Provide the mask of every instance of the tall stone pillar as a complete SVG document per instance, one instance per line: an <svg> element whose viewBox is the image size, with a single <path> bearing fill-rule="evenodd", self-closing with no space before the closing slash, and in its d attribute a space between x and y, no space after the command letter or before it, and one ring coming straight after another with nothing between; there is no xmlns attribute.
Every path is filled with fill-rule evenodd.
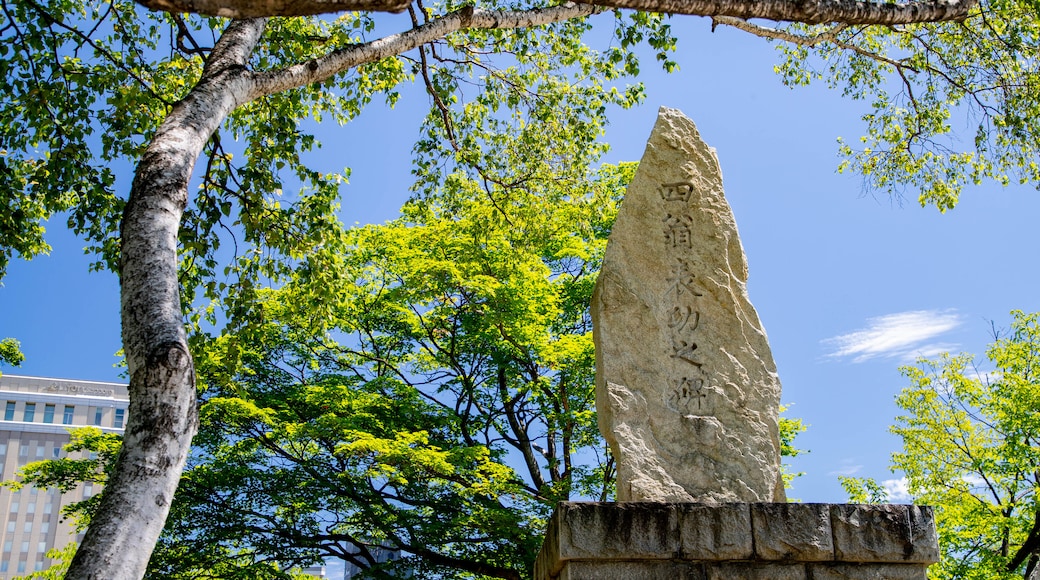
<svg viewBox="0 0 1040 580"><path fill-rule="evenodd" d="M617 496L620 501L656 501L745 502L784 501L777 416L781 389L766 335L746 292L747 266L733 214L724 196L721 171L714 151L703 142L693 122L677 110L662 108L639 166L623 200L610 237L592 303L596 361L596 399L600 428L618 462Z"/></svg>
<svg viewBox="0 0 1040 580"><path fill-rule="evenodd" d="M734 219L723 192L720 168L714 150L704 144L692 122L678 111L662 108L638 169L622 203L607 249L592 303L596 357L596 396L600 427L617 461L619 503L561 503L552 517L535 569L535 580L926 580L927 565L938 560L938 548L931 508L901 505L786 504L781 478L778 415L780 385L766 336L746 293L747 266Z"/></svg>

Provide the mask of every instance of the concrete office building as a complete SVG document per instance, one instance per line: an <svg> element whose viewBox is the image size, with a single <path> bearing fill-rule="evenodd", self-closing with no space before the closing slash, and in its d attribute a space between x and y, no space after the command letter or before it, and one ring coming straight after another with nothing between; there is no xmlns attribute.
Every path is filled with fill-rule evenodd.
<svg viewBox="0 0 1040 580"><path fill-rule="evenodd" d="M66 456L62 446L69 442L68 427L96 426L107 432L122 433L126 418L128 403L127 385L122 384L20 376L4 373L0 378L0 480L11 480L22 465L35 461ZM0 580L6 580L49 567L52 562L44 556L48 550L62 547L79 538L71 523L61 519L61 507L97 493L97 488L85 483L72 492L62 495L55 490L24 488L17 492L0 487Z"/></svg>

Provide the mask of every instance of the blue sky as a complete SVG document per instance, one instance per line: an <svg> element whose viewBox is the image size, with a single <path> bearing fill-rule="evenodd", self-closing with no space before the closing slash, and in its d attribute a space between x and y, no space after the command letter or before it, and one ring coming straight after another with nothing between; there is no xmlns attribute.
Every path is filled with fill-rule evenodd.
<svg viewBox="0 0 1040 580"><path fill-rule="evenodd" d="M804 501L844 501L837 474L868 475L882 480L899 478L887 471L889 457L900 442L886 431L897 412L892 399L906 383L897 370L920 354L932 355L943 350L982 353L989 339L990 321L1006 327L1011 309L1040 310L1035 254L1040 197L1031 188L987 186L966 191L959 206L945 215L917 205L914 191L901 200L864 190L859 176L837 174L837 137L858 138L867 103L852 101L822 87L792 90L782 86L772 68L779 60L771 43L724 27L712 34L707 19L674 18L679 37L679 72L667 76L645 62L646 104L614 115L606 138L613 148L606 161L639 159L660 105L681 109L696 122L705 140L717 149L729 198L738 222L750 268L749 292L769 335L791 416L803 418L811 427L796 443L811 452L794 460L794 470L806 472L789 494ZM48 229L54 253L29 263L14 261L0 291L0 336L19 338L28 360L11 373L97 380L120 380L115 353L119 348L118 289L113 274L87 272L81 244L57 226ZM325 136L326 149L314 159L328 171L352 166L351 184L344 190L343 221L365 223L390 220L407 195L411 150L427 100L419 87L407 92L393 112L375 104L358 120ZM974 133L965 125L965 140Z"/></svg>

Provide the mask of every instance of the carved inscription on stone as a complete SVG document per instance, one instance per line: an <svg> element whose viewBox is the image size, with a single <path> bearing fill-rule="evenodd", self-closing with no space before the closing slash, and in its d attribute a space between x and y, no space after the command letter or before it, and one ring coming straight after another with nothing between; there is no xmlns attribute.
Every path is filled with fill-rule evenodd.
<svg viewBox="0 0 1040 580"><path fill-rule="evenodd" d="M705 146L692 122L676 110L662 109L638 170L626 194L608 244L592 305L597 362L597 408L601 428L618 462L618 499L624 501L784 501L779 470L779 442L776 418L780 387L766 338L746 292L746 264L731 211L722 191L721 173L713 150Z"/></svg>

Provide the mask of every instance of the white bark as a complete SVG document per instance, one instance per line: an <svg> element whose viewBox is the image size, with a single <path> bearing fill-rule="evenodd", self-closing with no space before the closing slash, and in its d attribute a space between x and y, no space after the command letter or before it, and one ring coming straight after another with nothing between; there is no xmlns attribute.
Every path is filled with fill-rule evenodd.
<svg viewBox="0 0 1040 580"><path fill-rule="evenodd" d="M154 10L160 10L177 13L186 12L240 19L270 16L302 16L326 13L350 11L377 11L400 12L407 8L411 0L138 0L140 4Z"/></svg>
<svg viewBox="0 0 1040 580"><path fill-rule="evenodd" d="M780 0L581 0L590 3L602 6L676 14L707 16L722 16L746 19L756 18L812 24L831 22L843 22L847 24L873 24L890 25L964 19L977 4L977 0L918 0L902 3L855 0L808 0L802 1ZM296 16L356 10L401 11L408 6L409 0L137 0L142 4L153 9L175 12L189 12L238 18L266 16Z"/></svg>
<svg viewBox="0 0 1040 580"><path fill-rule="evenodd" d="M801 1L783 0L581 0L602 6L676 14L768 20L809 24L818 24L831 22L852 25L892 25L953 20L963 20L977 4L978 0L915 0L899 3L856 0L805 0Z"/></svg>
<svg viewBox="0 0 1040 580"><path fill-rule="evenodd" d="M392 55L402 54L424 44L444 37L453 32L468 29L503 29L532 27L590 15L602 10L591 5L568 2L557 6L521 11L491 11L474 8L470 6L437 18L416 28L369 42L349 46L320 58L290 66L281 70L257 74L254 78L253 98L324 80L335 74L363 64L373 62Z"/></svg>
<svg viewBox="0 0 1040 580"><path fill-rule="evenodd" d="M263 21L237 21L231 24L217 43L199 83L183 101L177 103L156 134L139 163L124 216L121 231L121 278L123 339L130 377L130 409L122 447L111 481L107 482L100 506L67 573L67 579L130 580L141 578L164 523L197 426L197 406L192 359L187 347L178 284L177 235L188 194L188 183L195 163L209 137L241 100L250 84L243 68L263 29Z"/></svg>
<svg viewBox="0 0 1040 580"><path fill-rule="evenodd" d="M113 475L105 488L102 501L65 578L73 580L135 580L142 577L164 523L197 427L197 402L192 359L187 346L179 295L177 244L178 229L188 198L188 184L196 161L210 137L236 107L268 94L318 81L358 65L403 52L463 28L518 28L589 15L598 9L570 3L559 7L534 11L494 12L464 9L407 32L349 48L317 60L274 73L254 74L245 66L264 29L264 19L232 21L212 51L199 82L165 119L139 162L121 227L121 280L123 339L130 375L130 410L122 447Z"/></svg>

